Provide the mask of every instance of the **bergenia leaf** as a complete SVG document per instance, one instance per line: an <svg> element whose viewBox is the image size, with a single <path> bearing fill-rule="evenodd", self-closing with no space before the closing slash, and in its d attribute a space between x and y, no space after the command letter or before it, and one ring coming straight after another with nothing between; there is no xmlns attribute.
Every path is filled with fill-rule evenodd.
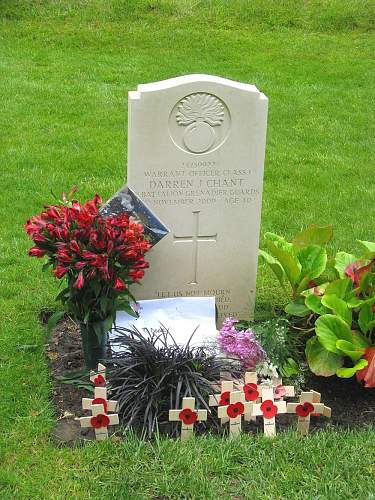
<svg viewBox="0 0 375 500"><path fill-rule="evenodd" d="M314 294L310 294L306 297L305 301L305 305L312 311L320 315L322 315L326 314L330 312L330 310L323 306L321 301L322 297Z"/></svg>
<svg viewBox="0 0 375 500"><path fill-rule="evenodd" d="M336 373L337 376L341 378L349 378L355 375L356 372L364 368L368 365L368 361L364 359L360 359L353 367L347 368L339 368Z"/></svg>
<svg viewBox="0 0 375 500"><path fill-rule="evenodd" d="M299 292L309 287L309 282L314 279L319 277L324 271L326 266L327 260L327 254L325 249L316 245L311 245L301 249L298 253L298 259L301 265L300 282L298 289Z"/></svg>
<svg viewBox="0 0 375 500"><path fill-rule="evenodd" d="M262 250L259 250L259 256L267 263L274 273L282 286L284 286L285 273L280 263L271 255L266 252Z"/></svg>
<svg viewBox="0 0 375 500"><path fill-rule="evenodd" d="M326 293L322 299L322 305L332 310L335 314L341 318L351 327L352 323L352 312L345 301L339 298L335 295L329 295Z"/></svg>
<svg viewBox="0 0 375 500"><path fill-rule="evenodd" d="M292 242L296 247L301 248L305 247L309 245L323 245L331 240L333 235L333 227L332 225L320 227L316 225L311 225L295 235Z"/></svg>
<svg viewBox="0 0 375 500"><path fill-rule="evenodd" d="M289 303L285 308L285 312L290 315L299 317L303 317L307 316L310 312L310 310L303 302L296 301Z"/></svg>
<svg viewBox="0 0 375 500"><path fill-rule="evenodd" d="M325 294L330 295L336 295L338 298L345 299L350 292L352 282L350 278L346 277L347 278L338 279L332 282L327 286L325 290Z"/></svg>
<svg viewBox="0 0 375 500"><path fill-rule="evenodd" d="M318 318L315 323L315 330L320 343L329 351L337 354L341 354L340 350L336 346L337 340L341 339L350 342L352 341L352 336L351 329L345 321L339 317L331 314L327 314Z"/></svg>
<svg viewBox="0 0 375 500"><path fill-rule="evenodd" d="M346 340L338 340L336 343L336 347L345 355L351 358L351 360L355 362L356 361L362 357L365 352L365 348L356 347L353 343L345 341Z"/></svg>
<svg viewBox="0 0 375 500"><path fill-rule="evenodd" d="M334 375L339 368L344 364L344 357L326 350L320 343L316 336L309 339L306 344L306 349L305 351L309 367L312 372L317 375L327 377Z"/></svg>
<svg viewBox="0 0 375 500"><path fill-rule="evenodd" d="M281 248L277 246L270 240L266 240L266 244L268 249L274 257L280 262L289 281L292 286L298 282L301 270L301 266L295 254Z"/></svg>
<svg viewBox="0 0 375 500"><path fill-rule="evenodd" d="M290 253L296 253L294 248L292 244L286 241L285 238L275 234L276 233L267 232L264 236L266 243L270 241L277 247Z"/></svg>

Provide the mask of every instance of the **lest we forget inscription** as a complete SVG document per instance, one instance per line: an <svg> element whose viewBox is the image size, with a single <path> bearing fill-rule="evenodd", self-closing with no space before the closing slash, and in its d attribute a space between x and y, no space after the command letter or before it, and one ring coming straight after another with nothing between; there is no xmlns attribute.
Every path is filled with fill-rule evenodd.
<svg viewBox="0 0 375 500"><path fill-rule="evenodd" d="M268 98L254 86L208 75L189 75L149 84L139 85L137 91L129 91L128 184L171 231L149 254L150 268L136 293L139 299L182 297L215 296L220 320L227 316L247 318L253 313L255 298L264 160L266 135Z"/></svg>

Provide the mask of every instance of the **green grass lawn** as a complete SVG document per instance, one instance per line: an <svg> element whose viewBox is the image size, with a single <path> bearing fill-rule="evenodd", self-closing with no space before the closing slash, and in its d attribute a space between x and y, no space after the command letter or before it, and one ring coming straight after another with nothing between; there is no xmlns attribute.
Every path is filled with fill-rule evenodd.
<svg viewBox="0 0 375 500"><path fill-rule="evenodd" d="M278 1L212 0L117 0L56 1L4 0L0 2L0 79L1 235L0 302L2 314L0 341L0 498L373 498L375 477L375 427L354 433L321 432L301 441L292 431L273 440L248 435L234 442L209 437L184 445L168 439L146 444L131 436L125 443L106 442L75 449L56 448L50 438L54 421L53 408L49 398L51 387L44 351L45 333L37 319L41 308L53 306L58 284L48 275L41 273L40 263L26 257L29 244L21 225L56 194L77 184L82 200L98 191L105 199L121 186L125 176L127 133L127 92L144 83L190 73L208 73L256 84L269 98L269 121L262 221L262 233L270 230L289 236L308 223L333 223L336 232L331 250L356 251L355 239L374 240L375 188L373 169L374 127L374 3L363 0ZM283 303L284 298L264 266L259 267L257 310ZM36 350L19 350L18 345L37 344Z"/></svg>

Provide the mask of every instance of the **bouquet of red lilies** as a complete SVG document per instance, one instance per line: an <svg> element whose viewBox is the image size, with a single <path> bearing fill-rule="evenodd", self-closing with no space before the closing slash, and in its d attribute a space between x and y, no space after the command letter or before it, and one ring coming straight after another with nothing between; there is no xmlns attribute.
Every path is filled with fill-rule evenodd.
<svg viewBox="0 0 375 500"><path fill-rule="evenodd" d="M134 298L129 290L129 285L140 282L144 275L144 270L149 266L143 255L151 248L151 244L144 235L144 228L142 224L131 219L127 213L111 217L102 217L98 211L102 201L98 194L84 205L75 200L70 201L64 194L61 204L46 206L44 211L39 215L33 216L25 225L26 231L35 244L29 251L29 256L49 258L43 269L51 266L57 279L67 278L67 287L59 293L57 299L61 300L67 309L80 324L86 364L90 368L94 368L99 358L104 356L105 334L112 326L116 312L120 307L129 311L131 302Z"/></svg>

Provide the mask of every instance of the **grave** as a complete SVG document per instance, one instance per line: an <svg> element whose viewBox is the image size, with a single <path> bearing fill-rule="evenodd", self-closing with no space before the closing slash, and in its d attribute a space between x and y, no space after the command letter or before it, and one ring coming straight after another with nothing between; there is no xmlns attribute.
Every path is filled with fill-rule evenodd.
<svg viewBox="0 0 375 500"><path fill-rule="evenodd" d="M189 75L138 86L137 91L129 92L128 184L171 231L149 254L150 267L140 287L134 290L138 299L215 296L220 321L228 315L247 319L254 309L258 251L268 100L255 86L208 75Z"/></svg>

